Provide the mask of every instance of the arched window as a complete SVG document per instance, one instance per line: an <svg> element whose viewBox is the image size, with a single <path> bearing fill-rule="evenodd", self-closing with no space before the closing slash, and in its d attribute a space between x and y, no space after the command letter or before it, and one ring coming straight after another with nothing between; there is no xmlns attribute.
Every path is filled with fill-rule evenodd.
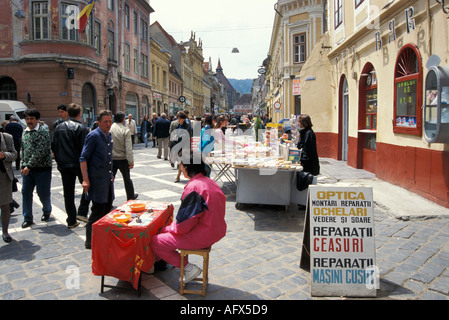
<svg viewBox="0 0 449 320"><path fill-rule="evenodd" d="M8 77L0 77L0 100L17 100L17 89L15 81L12 78Z"/></svg>
<svg viewBox="0 0 449 320"><path fill-rule="evenodd" d="M422 113L421 109L422 103L422 61L417 47L412 44L407 44L400 50L395 67L395 85L394 94L395 98L394 105L394 114L393 133L401 133L421 136L422 132Z"/></svg>

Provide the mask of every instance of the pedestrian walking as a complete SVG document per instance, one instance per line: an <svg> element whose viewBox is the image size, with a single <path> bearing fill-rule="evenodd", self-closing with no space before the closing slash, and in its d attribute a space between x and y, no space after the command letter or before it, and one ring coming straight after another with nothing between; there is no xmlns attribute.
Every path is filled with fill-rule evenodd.
<svg viewBox="0 0 449 320"><path fill-rule="evenodd" d="M91 214L86 225L86 236L85 247L91 250L91 245L92 225L104 216L111 211L114 196L112 166L112 162L113 144L111 135L109 131L112 125L112 113L108 110L104 110L99 114L97 122L98 128L90 132L86 137L82 152L79 160L83 177L83 188L88 197L92 202Z"/></svg>
<svg viewBox="0 0 449 320"><path fill-rule="evenodd" d="M113 123L110 130L113 142L113 173L114 179L118 170L120 170L123 178L127 197L127 200L133 200L137 199L138 195L134 193L134 187L130 175L130 171L134 166L134 160L132 147L131 134L130 130L124 126L125 117L125 113L120 111L115 114Z"/></svg>
<svg viewBox="0 0 449 320"><path fill-rule="evenodd" d="M213 128L215 124L214 120L212 115L207 115L205 118L204 126L201 131L199 148L200 148L202 158L208 157L213 150L214 152L214 141ZM212 169L208 164L205 165L206 169L206 176L209 177L211 173Z"/></svg>
<svg viewBox="0 0 449 320"><path fill-rule="evenodd" d="M156 139L158 144L158 151L157 158L161 159L162 151L162 146L164 149L164 160L168 161L169 145L169 140L170 132L169 134L170 126L170 121L166 119L166 114L162 113L160 118L155 122L153 131L153 135Z"/></svg>
<svg viewBox="0 0 449 320"><path fill-rule="evenodd" d="M132 114L130 114L129 113L128 118L125 123L125 127L129 129L131 133L132 143L132 144L136 143L135 138L136 137L137 137L138 132L136 122L133 118Z"/></svg>
<svg viewBox="0 0 449 320"><path fill-rule="evenodd" d="M142 140L144 141L145 147L146 149L148 146L148 139L151 135L152 129L152 124L148 117L148 115L145 115L141 124L141 130Z"/></svg>
<svg viewBox="0 0 449 320"><path fill-rule="evenodd" d="M40 200L43 206L43 214L40 221L47 221L51 214L52 209L51 202L51 179L52 161L50 135L49 130L40 124L40 112L35 109L27 109L24 113L27 126L23 133L22 140L22 147L21 172L23 177L22 182L22 205L24 221L21 228L27 228L33 224L33 193L35 186Z"/></svg>
<svg viewBox="0 0 449 320"><path fill-rule="evenodd" d="M67 106L64 104L60 104L62 105L58 105L57 109L59 118L58 119L58 120L53 123L53 129L54 129L60 124L68 119L69 117L67 109Z"/></svg>
<svg viewBox="0 0 449 320"><path fill-rule="evenodd" d="M158 119L157 114L155 113L152 114L152 119L150 120L152 127L151 131L153 132L154 127L155 123ZM152 138L153 144L152 148L156 147L157 140L156 139L153 134Z"/></svg>
<svg viewBox="0 0 449 320"><path fill-rule="evenodd" d="M22 136L23 132L23 128L21 124L18 123L18 120L16 116L12 115L9 120L9 123L5 126L4 131L5 132L10 134L13 138L14 146L17 153L17 157L15 161L16 170L20 170L20 153Z"/></svg>
<svg viewBox="0 0 449 320"><path fill-rule="evenodd" d="M190 151L190 139L192 135L191 126L186 122L187 116L182 110L177 113L177 119L171 122L170 129L170 146L169 144L170 152L170 162L172 167L174 167L174 163L178 160L178 154L181 149L187 147ZM175 179L175 183L180 181L181 169L178 164L178 173Z"/></svg>
<svg viewBox="0 0 449 320"><path fill-rule="evenodd" d="M12 241L12 239L8 232L9 223L10 221L10 204L13 200L12 196L12 192L14 176L12 169L12 162L17 158L17 152L14 146L13 137L7 133L0 133L0 206L1 212L2 234L2 238L4 242L8 243Z"/></svg>
<svg viewBox="0 0 449 320"><path fill-rule="evenodd" d="M74 104L70 104L67 109L69 117L67 120L56 126L53 136L52 146L52 150L54 154L58 169L61 174L63 188L65 209L68 217L66 221L69 229L79 225L76 219L87 222L87 218L89 205L89 201L84 194L82 194L77 214L75 203L75 190L76 178L82 185L82 175L79 160L86 136L89 132L88 128L83 125L79 120L81 116L81 106Z"/></svg>

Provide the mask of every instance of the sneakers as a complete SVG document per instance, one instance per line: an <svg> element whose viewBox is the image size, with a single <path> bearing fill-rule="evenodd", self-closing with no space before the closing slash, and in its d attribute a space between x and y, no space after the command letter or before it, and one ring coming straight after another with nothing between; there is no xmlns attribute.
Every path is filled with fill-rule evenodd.
<svg viewBox="0 0 449 320"><path fill-rule="evenodd" d="M76 227L81 223L78 222L73 223L75 224L69 225L68 224L68 228L71 229Z"/></svg>
<svg viewBox="0 0 449 320"><path fill-rule="evenodd" d="M184 276L184 283L187 283L193 280L199 276L201 274L202 270L197 266L193 264L191 264L192 268L189 272L185 268L184 271L185 271Z"/></svg>
<svg viewBox="0 0 449 320"><path fill-rule="evenodd" d="M88 220L87 216L79 215L77 215L76 218L77 220L82 221L86 223L88 222Z"/></svg>

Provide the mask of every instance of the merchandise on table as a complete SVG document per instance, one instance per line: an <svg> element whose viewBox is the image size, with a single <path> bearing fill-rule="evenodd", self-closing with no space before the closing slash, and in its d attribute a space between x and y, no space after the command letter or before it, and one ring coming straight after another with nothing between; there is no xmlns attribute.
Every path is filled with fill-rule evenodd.
<svg viewBox="0 0 449 320"><path fill-rule="evenodd" d="M154 211L162 211L167 209L170 204L169 203L146 201L130 201L125 204L117 208L112 212L108 214L112 219L118 223L128 226L147 226L153 221L154 217ZM136 208L142 208L139 210Z"/></svg>

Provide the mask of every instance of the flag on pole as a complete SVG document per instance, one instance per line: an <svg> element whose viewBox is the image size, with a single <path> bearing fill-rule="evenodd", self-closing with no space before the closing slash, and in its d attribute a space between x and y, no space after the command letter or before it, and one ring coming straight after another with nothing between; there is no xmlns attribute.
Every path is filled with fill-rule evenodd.
<svg viewBox="0 0 449 320"><path fill-rule="evenodd" d="M84 30L87 24L88 17L89 17L92 10L94 6L95 0L90 0L78 16L79 24L79 33L82 33Z"/></svg>

